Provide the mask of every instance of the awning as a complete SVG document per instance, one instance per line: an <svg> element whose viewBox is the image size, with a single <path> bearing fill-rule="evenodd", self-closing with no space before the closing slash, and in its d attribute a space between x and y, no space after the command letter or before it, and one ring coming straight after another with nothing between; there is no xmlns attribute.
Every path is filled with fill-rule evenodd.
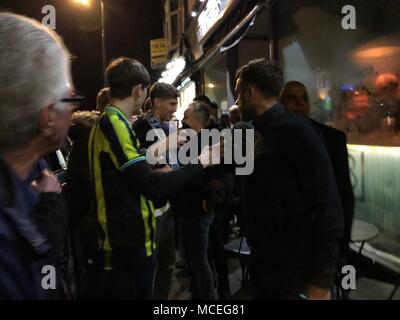
<svg viewBox="0 0 400 320"><path fill-rule="evenodd" d="M269 7L272 1L264 0L265 1L248 0L245 5L238 7L221 27L217 29L214 35L204 44L203 49L205 53L200 59L190 66L178 76L174 83L176 86L183 80L198 70L217 54L225 51L237 45L254 23L257 15L266 8Z"/></svg>

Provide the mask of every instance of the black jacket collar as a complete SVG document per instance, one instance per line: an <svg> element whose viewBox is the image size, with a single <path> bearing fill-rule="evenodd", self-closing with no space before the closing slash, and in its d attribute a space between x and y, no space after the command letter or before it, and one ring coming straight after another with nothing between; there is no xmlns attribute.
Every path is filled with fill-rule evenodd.
<svg viewBox="0 0 400 320"><path fill-rule="evenodd" d="M254 120L253 124L256 130L259 131L263 131L263 129L276 119L281 116L285 114L284 106L282 104L278 103L276 104L266 111L259 117L255 120Z"/></svg>

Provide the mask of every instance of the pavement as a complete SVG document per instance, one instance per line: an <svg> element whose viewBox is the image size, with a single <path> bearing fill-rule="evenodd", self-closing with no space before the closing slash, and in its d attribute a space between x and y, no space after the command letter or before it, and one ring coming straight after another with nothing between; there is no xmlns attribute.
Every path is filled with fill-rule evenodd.
<svg viewBox="0 0 400 320"><path fill-rule="evenodd" d="M364 268L359 276L357 276L356 289L351 292L348 297L351 300L387 300L392 294L395 287L393 279L389 277L390 281L384 278L378 279L376 278L373 271L369 272L368 268L375 269L377 266L375 259L365 256L364 259L369 261L367 267L359 266ZM238 257L230 256L228 260L229 277L231 289L231 300L250 300L249 288L242 285L242 272ZM190 290L190 282L188 274L186 274L179 268L175 268L172 285L169 297L170 300L190 300L191 295ZM370 245L385 251L400 259L400 242L395 238L381 235L369 244ZM394 294L392 300L400 300L400 287ZM385 270L378 269L379 277ZM177 253L177 261L181 260ZM399 279L400 282L400 274Z"/></svg>

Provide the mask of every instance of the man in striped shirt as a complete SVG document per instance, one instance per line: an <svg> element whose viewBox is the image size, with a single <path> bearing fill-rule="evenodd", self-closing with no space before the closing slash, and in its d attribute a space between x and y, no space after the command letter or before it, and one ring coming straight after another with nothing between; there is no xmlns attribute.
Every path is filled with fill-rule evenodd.
<svg viewBox="0 0 400 320"><path fill-rule="evenodd" d="M204 164L191 164L173 172L169 167L163 172L155 172L148 163L144 154L140 153L140 146L129 121L130 116L138 113L146 98L150 77L144 66L136 60L122 57L112 61L106 72L107 81L110 87L111 101L93 128L89 141L89 159L92 179L94 184L98 219L102 232L101 238L102 260L104 269L111 277L111 285L107 288L112 292L101 292L105 298L128 299L150 299L155 265L154 251L155 247L155 230L154 207L151 200L166 197L193 180L202 176Z"/></svg>

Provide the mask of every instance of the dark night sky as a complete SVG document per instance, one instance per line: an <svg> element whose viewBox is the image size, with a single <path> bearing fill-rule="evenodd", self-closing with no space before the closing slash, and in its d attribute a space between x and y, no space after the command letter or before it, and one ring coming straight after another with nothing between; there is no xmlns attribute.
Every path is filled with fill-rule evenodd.
<svg viewBox="0 0 400 320"><path fill-rule="evenodd" d="M72 0L0 0L0 9L5 9L17 13L23 14L41 21L44 16L41 12L44 5L52 5L56 8L57 18L57 31L63 38L67 46L75 58L72 64L72 73L77 91L88 98L84 105L88 108L95 106L95 97L103 82L102 72L100 6L90 9L77 6ZM122 55L135 58L142 62L150 70L150 55L149 40L163 37L163 9L160 0L104 0L106 13L106 34L107 62ZM158 79L160 72L151 71L153 81Z"/></svg>

